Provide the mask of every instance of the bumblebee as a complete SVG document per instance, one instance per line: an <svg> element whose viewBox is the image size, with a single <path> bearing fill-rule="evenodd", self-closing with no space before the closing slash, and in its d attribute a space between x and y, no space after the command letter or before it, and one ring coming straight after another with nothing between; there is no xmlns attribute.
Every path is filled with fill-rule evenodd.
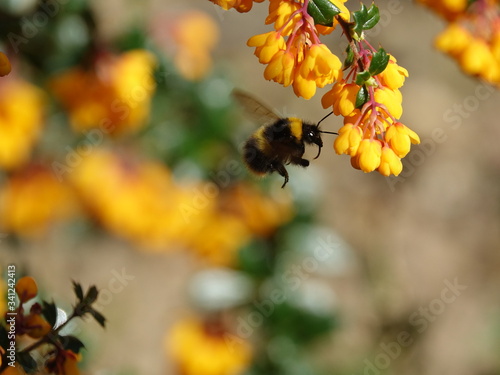
<svg viewBox="0 0 500 375"><path fill-rule="evenodd" d="M319 130L319 124L331 114L331 112L316 124L305 122L301 119L293 117L284 118L279 116L266 106L242 91L234 90L233 96L253 119L264 125L259 128L248 138L243 147L243 159L249 170L255 174L261 176L275 172L284 177L283 189L289 180L289 175L284 165L291 164L306 167L311 163L302 157L305 151L305 144L313 144L318 146L318 153L314 159L319 157L323 144L320 133L338 134Z"/></svg>

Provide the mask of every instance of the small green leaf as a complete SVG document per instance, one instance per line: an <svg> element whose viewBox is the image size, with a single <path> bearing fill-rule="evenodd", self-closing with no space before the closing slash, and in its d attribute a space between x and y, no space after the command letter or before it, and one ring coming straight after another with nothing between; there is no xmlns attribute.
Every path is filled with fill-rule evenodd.
<svg viewBox="0 0 500 375"><path fill-rule="evenodd" d="M355 83L360 86L363 85L364 85L365 82L371 78L371 74L367 71L364 71L357 74L356 77Z"/></svg>
<svg viewBox="0 0 500 375"><path fill-rule="evenodd" d="M104 316L102 314L91 308L90 307L90 311L89 311L96 321L104 328L105 328L105 324L106 320Z"/></svg>
<svg viewBox="0 0 500 375"><path fill-rule="evenodd" d="M380 20L379 8L372 4L372 5L368 10L362 3L360 11L353 12L354 24L353 29L355 33L359 36L361 36L363 31L373 28Z"/></svg>
<svg viewBox="0 0 500 375"><path fill-rule="evenodd" d="M64 349L66 350L70 350L75 353L78 354L82 348L85 348L85 346L79 339L74 336L70 335L66 336L59 336L60 341L62 344Z"/></svg>
<svg viewBox="0 0 500 375"><path fill-rule="evenodd" d="M314 23L317 24L329 27L333 25L333 21L334 17L340 13L340 9L328 0L310 0L308 4L307 11L310 16L314 19Z"/></svg>
<svg viewBox="0 0 500 375"><path fill-rule="evenodd" d="M53 327L55 326L57 319L57 308L54 302L50 303L46 302L47 301L42 301L43 305L42 310L42 314L50 325Z"/></svg>
<svg viewBox="0 0 500 375"><path fill-rule="evenodd" d="M368 10L367 13L367 17L364 23L363 27L364 31L372 28L379 22L380 18L379 10L378 7L373 4L372 5Z"/></svg>
<svg viewBox="0 0 500 375"><path fill-rule="evenodd" d="M353 12L354 23L353 30L356 34L361 35L361 34L363 30L363 25L365 22L368 16L367 14L367 10L363 3L362 5L361 3L361 8L359 11Z"/></svg>
<svg viewBox="0 0 500 375"><path fill-rule="evenodd" d="M369 71L372 76L379 74L385 70L389 62L390 57L389 56L385 51L383 48L380 48L373 56L370 64Z"/></svg>
<svg viewBox="0 0 500 375"><path fill-rule="evenodd" d="M83 300L83 292L82 288L80 284L74 281L73 282L73 286L75 294L80 302L81 301Z"/></svg>
<svg viewBox="0 0 500 375"><path fill-rule="evenodd" d="M359 91L356 97L356 101L355 106L356 108L360 108L368 101L369 97L368 91L365 86L362 86Z"/></svg>
<svg viewBox="0 0 500 375"><path fill-rule="evenodd" d="M346 49L346 54L347 54L346 58L344 62L344 69L346 69L353 65L354 59L354 53L350 45L348 45Z"/></svg>

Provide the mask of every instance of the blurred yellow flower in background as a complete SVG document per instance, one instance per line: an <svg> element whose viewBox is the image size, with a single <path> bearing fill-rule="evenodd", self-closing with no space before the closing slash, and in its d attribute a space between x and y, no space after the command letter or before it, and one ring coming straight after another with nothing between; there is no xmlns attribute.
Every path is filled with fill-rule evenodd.
<svg viewBox="0 0 500 375"><path fill-rule="evenodd" d="M250 363L251 357L251 349L250 345L241 339L235 340L231 340L232 336L221 327L217 325L213 326L210 322L205 323L192 319L187 319L177 323L169 333L166 339L166 347L168 354L172 356L180 369L179 373L186 375L236 375L242 372Z"/></svg>
<svg viewBox="0 0 500 375"><path fill-rule="evenodd" d="M185 79L192 80L198 80L206 76L212 67L211 51L215 46L219 38L219 30L216 24L212 18L206 14L201 12L192 11L182 15L176 21L173 30L173 37L177 47L177 51L174 56L174 62L179 72Z"/></svg>
<svg viewBox="0 0 500 375"><path fill-rule="evenodd" d="M0 168L8 170L12 170L20 167L28 161L34 144L39 137L43 122L43 115L44 95L42 91L32 84L20 80L8 79L0 85Z"/></svg>
<svg viewBox="0 0 500 375"><path fill-rule="evenodd" d="M86 70L80 67L75 67L52 78L49 85L54 94L68 112L71 123L75 131L84 131L99 127L106 133L110 133L114 135L137 131L145 125L149 118L151 98L155 90L155 85L153 74L156 64L156 59L153 54L145 50L132 50L117 56L105 55L98 57L92 69Z"/></svg>
<svg viewBox="0 0 500 375"><path fill-rule="evenodd" d="M0 190L0 224L3 230L14 233L18 235L31 236L41 235L52 222L66 220L74 215L78 209L78 204L71 188L66 184L59 182L50 170L44 167L32 165L21 172L10 176Z"/></svg>
<svg viewBox="0 0 500 375"><path fill-rule="evenodd" d="M91 155L87 156L71 175L70 179L84 203L90 209L90 214L98 220L102 225L113 233L127 239L140 246L153 247L159 246L164 247L173 241L178 240L175 228L179 228L174 221L179 221L179 216L177 210L179 196L178 189L172 184L170 170L162 164L149 161L139 160L104 150L96 150Z"/></svg>

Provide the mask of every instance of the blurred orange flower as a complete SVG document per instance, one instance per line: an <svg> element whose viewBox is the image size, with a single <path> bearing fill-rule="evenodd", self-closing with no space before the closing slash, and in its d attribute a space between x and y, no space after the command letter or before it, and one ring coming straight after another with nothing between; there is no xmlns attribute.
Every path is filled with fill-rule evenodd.
<svg viewBox="0 0 500 375"><path fill-rule="evenodd" d="M100 56L91 71L80 67L75 67L52 78L49 86L68 112L72 126L77 131L83 131L98 127L105 133L110 133L114 135L136 131L145 125L149 117L151 98L155 90L155 83L152 75L156 65L156 57L151 53L144 50L132 50L117 56Z"/></svg>
<svg viewBox="0 0 500 375"><path fill-rule="evenodd" d="M212 328L209 323L205 324L199 321L192 319L187 319L176 324L167 337L166 346L168 354L173 356L180 369L180 373L184 375L235 375L240 373L249 365L251 358L251 348L249 344L241 339L235 340L233 336L219 327Z"/></svg>
<svg viewBox="0 0 500 375"><path fill-rule="evenodd" d="M4 230L20 235L33 236L42 234L52 222L67 219L76 213L78 206L71 188L65 184L58 181L48 168L37 166L31 166L23 171L9 177L0 190L0 223Z"/></svg>
<svg viewBox="0 0 500 375"><path fill-rule="evenodd" d="M35 86L20 80L8 79L0 85L0 168L8 170L12 170L23 165L29 160L30 154L34 144L38 138L43 124L43 113L44 95L42 91Z"/></svg>
<svg viewBox="0 0 500 375"><path fill-rule="evenodd" d="M11 65L9 60L7 56L2 52L0 52L0 77L2 77L9 74L11 70Z"/></svg>

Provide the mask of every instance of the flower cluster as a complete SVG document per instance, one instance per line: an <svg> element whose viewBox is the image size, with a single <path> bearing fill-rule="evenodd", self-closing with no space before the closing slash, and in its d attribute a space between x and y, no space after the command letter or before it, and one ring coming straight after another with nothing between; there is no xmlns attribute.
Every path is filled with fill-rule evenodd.
<svg viewBox="0 0 500 375"><path fill-rule="evenodd" d="M402 171L402 164L401 159L409 153L411 144L416 144L420 142L417 134L404 125L398 120L402 114L402 96L399 90L408 74L406 70L398 65L395 58L385 54L382 50L377 52L370 45L366 49L361 42L352 44L354 59L349 72L346 77L335 84L332 89L323 96L322 103L325 108L332 106L333 113L344 117L344 125L339 131L339 135L334 142L334 148L337 153L350 155L352 166L365 172L371 172L376 170L384 176L397 175ZM378 73L377 65L384 59L388 59L387 66L382 72ZM368 79L360 79L365 72Z"/></svg>
<svg viewBox="0 0 500 375"><path fill-rule="evenodd" d="M244 185L236 185L232 188L222 189L212 182L180 183L174 180L169 169L162 164L143 160L135 160L131 157L103 150L98 150L93 154L87 157L71 176L70 180L82 202L99 221L108 230L144 248L159 251L175 244L189 248L212 263L220 265L229 265L233 263L237 250L253 236L267 236L291 217L290 201L286 199L274 199L265 196L257 190Z"/></svg>
<svg viewBox="0 0 500 375"><path fill-rule="evenodd" d="M410 150L410 145L419 143L419 136L400 122L402 114L402 96L399 90L409 73L397 63L396 58L385 53L383 49L375 50L365 39L364 31L376 25L380 18L378 8L373 5L367 9L363 4L360 11L353 13L354 22L350 22L351 13L342 0L288 0L282 1L270 0L266 23L275 25L273 31L251 37L247 42L248 46L255 47L255 54L261 63L267 65L263 77L286 86L292 86L296 95L308 99L314 96L317 89L333 84L332 88L323 96L322 103L325 108L331 107L334 114L344 116L344 123L334 144L337 154L350 154L353 167L368 173L376 170L385 176L398 175L402 170L401 158L405 157ZM320 35L332 32L339 24L348 41L347 56L344 63L320 40Z"/></svg>
<svg viewBox="0 0 500 375"><path fill-rule="evenodd" d="M77 131L82 132L94 128L99 128L106 134L121 134L136 131L146 124L150 111L150 101L155 89L155 83L153 79L153 73L156 63L156 58L150 52L143 50L132 50L117 56L107 53L97 57L91 69L76 67L62 73L52 78L50 85L53 92L68 112L72 126Z"/></svg>
<svg viewBox="0 0 500 375"><path fill-rule="evenodd" d="M308 1L299 2L288 0L284 1L270 0L269 9L269 15L266 20L266 24L274 24L274 31L253 36L247 42L248 46L255 47L255 55L259 58L259 62L267 65L264 74L265 78L281 84L286 87L292 85L296 95L309 99L313 97L318 87L323 87L336 81L342 74L342 64L339 58L331 52L327 46L320 41L319 37L320 33L326 34L333 30L335 23L330 27L319 27L315 23L313 18L308 12ZM340 16L348 20L350 15L342 0L333 0L332 3L341 10Z"/></svg>
<svg viewBox="0 0 500 375"><path fill-rule="evenodd" d="M500 85L500 8L497 0L483 0L469 1L464 0L460 1L447 1L430 2L434 5L424 2L449 22L447 26L437 37L435 41L436 48L440 50L456 60L461 68L465 73L495 85Z"/></svg>

